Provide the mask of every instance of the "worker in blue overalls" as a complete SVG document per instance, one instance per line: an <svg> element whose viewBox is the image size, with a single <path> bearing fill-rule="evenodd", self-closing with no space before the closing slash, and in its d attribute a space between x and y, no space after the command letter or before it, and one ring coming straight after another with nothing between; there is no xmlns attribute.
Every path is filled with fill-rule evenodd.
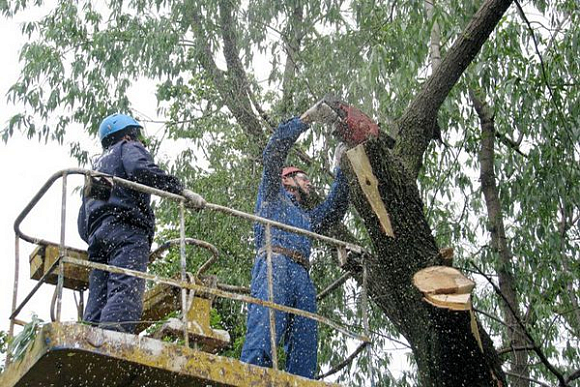
<svg viewBox="0 0 580 387"><path fill-rule="evenodd" d="M341 154L346 150L342 144L336 149L334 160L336 177L326 201L312 209L305 209L303 205L311 189L310 179L303 171L295 167L283 167L289 151L300 135L308 129L311 122L317 121L328 122L335 115L325 103L318 103L302 115L281 124L270 139L263 153L263 173L258 192L255 212L259 216L307 230L317 232L329 225L342 219L348 207L348 187L346 179L338 166ZM274 302L280 304L316 313L316 293L308 272L311 241L308 237L271 227ZM275 315L276 339L278 343L283 336L286 355L286 372L314 379L317 365L317 322L311 319L277 311ZM241 354L241 360L247 363L270 367L272 363L268 308L250 303L248 311L246 339ZM265 225L256 222L254 229L257 254L252 273L251 296L268 300L267 261L265 243Z"/></svg>
<svg viewBox="0 0 580 387"><path fill-rule="evenodd" d="M88 256L91 261L144 272L147 266L155 225L154 213L150 205L150 195L118 185L108 185L105 179L101 179L85 185L82 203L78 218L78 228L81 238L88 243ZM100 125L98 134L104 150L93 166L94 170L184 196L190 206L201 207L206 203L200 196L184 188L179 179L166 173L157 166L140 140L142 127L134 118L123 114L114 114L105 118ZM104 329L133 333L142 312L145 280L128 275L112 273L95 269L91 271L89 278L89 294L83 320Z"/></svg>

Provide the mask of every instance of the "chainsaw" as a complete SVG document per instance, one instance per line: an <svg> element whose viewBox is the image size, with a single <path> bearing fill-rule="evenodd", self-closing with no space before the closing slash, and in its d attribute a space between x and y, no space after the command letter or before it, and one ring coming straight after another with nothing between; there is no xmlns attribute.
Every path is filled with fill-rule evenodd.
<svg viewBox="0 0 580 387"><path fill-rule="evenodd" d="M322 100L336 113L337 117L333 124L334 126L334 134L338 137L350 147L355 146L371 138L378 138L380 130L379 125L359 109L340 100L331 94L327 94Z"/></svg>

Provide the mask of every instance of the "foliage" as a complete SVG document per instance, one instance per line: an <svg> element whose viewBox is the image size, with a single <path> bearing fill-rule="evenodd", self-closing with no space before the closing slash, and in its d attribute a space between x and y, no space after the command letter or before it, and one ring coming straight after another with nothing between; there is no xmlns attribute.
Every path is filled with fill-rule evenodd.
<svg viewBox="0 0 580 387"><path fill-rule="evenodd" d="M7 351L8 340L8 336L7 332L4 331L0 331L0 355L5 355ZM3 372L4 368L4 362L0 362L0 373Z"/></svg>
<svg viewBox="0 0 580 387"><path fill-rule="evenodd" d="M43 324L43 320L39 319L37 315L33 315L31 321L24 326L22 331L11 339L8 344L8 354L14 361L18 361L22 359L24 355L34 341L39 330Z"/></svg>
<svg viewBox="0 0 580 387"><path fill-rule="evenodd" d="M365 0L291 1L108 1L106 7L93 2L64 0L48 7L45 18L21 25L28 42L22 47L22 75L10 91L8 100L25 104L25 109L10 120L2 132L5 142L17 129L35 137L63 141L66 131L80 124L94 133L101 118L112 111L131 111L136 103L132 93L145 78L157 84L158 115L166 121L161 138L181 150L166 166L211 202L252 213L260 170L260 152L266 138L278 121L300 112L329 91L335 93L369 113L390 133L397 133L397 121L430 73L429 38L434 21L441 28L443 57L481 2L449 0L437 1L433 20L426 20L423 1L379 2ZM567 372L580 368L578 290L580 188L579 177L580 110L578 48L580 39L579 6L576 0L543 0L524 3L524 13L531 21L530 28L513 6L438 112L445 145L431 144L418 179L427 217L440 246L454 246L456 266L473 273L472 261L492 275L501 269L499 257L489 244L489 223L479 181L480 122L469 102L469 90L481 91L491 107L497 132L495 168L519 303L529 330L549 356ZM225 283L248 286L253 255L251 222L207 211L187 214L187 235L214 243L220 251L220 262L209 271ZM413 385L414 368L397 375L388 371L394 340L403 341L381 312L371 307L372 356L359 356L356 363L339 374L339 380L361 386L371 371L382 376L381 385ZM329 186L328 152L337 141L318 126L301 138L299 149L307 159L294 152L290 160L307 169L322 192ZM361 288L351 283L320 303L320 312L362 332L358 308ZM508 346L505 326L486 315L497 316L501 298L475 274L479 284L475 306L487 314L479 316L500 347ZM233 302L216 302L220 323L232 336L231 356L239 354L244 332L243 306ZM321 326L320 368L340 362L350 349L343 337ZM163 201L156 207L159 243L179 236L177 208ZM311 273L320 290L340 274L327 251L317 248L325 263ZM173 250L151 268L160 274L171 275L178 271L179 257ZM370 245L357 213L349 214L348 227L362 245ZM532 378L554 381L553 377L531 353L529 370ZM1 9L7 17L35 6L24 0L13 0ZM194 271L208 256L206 252L188 248L190 270ZM72 143L72 151L82 156L82 144Z"/></svg>

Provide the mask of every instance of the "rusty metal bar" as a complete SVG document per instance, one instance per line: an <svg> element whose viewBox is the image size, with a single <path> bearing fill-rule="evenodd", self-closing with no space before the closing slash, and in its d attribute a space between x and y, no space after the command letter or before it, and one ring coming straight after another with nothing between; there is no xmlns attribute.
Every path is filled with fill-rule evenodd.
<svg viewBox="0 0 580 387"><path fill-rule="evenodd" d="M50 310L50 316L51 322L55 322L56 320L55 310L57 294L57 287L55 287L52 298L51 297Z"/></svg>
<svg viewBox="0 0 580 387"><path fill-rule="evenodd" d="M296 227L257 216L223 206L207 202L205 208L214 210L220 212L227 213L242 218L248 219L288 231L323 241L333 245L343 247L347 249L359 253L361 253L365 250L360 246L322 235Z"/></svg>
<svg viewBox="0 0 580 387"><path fill-rule="evenodd" d="M192 238L185 238L186 245L195 245L206 249L210 251L213 256L208 260L200 267L196 273L196 277L198 277L202 274L206 272L213 263L217 260L219 256L219 252L217 248L213 245L205 241L200 240ZM149 259L149 263L153 262L161 256L161 254L173 246L181 242L181 238L177 239L170 240L164 243L151 253Z"/></svg>
<svg viewBox="0 0 580 387"><path fill-rule="evenodd" d="M351 273L347 272L340 277L328 286L321 292L316 297L317 301L321 300L334 290L343 284L351 277Z"/></svg>
<svg viewBox="0 0 580 387"><path fill-rule="evenodd" d="M61 211L61 228L59 250L59 258L57 261L61 261L60 257L61 258L66 255L65 237L66 225L66 214L67 192L67 179L68 173L64 172L62 176L62 188ZM62 303L62 299L64 280L64 262L59 262L59 271L57 284L56 291L57 298L56 317L56 321L60 321L61 315Z"/></svg>
<svg viewBox="0 0 580 387"><path fill-rule="evenodd" d="M172 199L178 201L183 199L182 196L123 179L96 171L89 170L78 168L69 168L57 172L50 177L31 200L21 213L19 214L14 223L14 231L21 239L34 244L59 244L44 239L32 237L24 233L20 229L20 225L24 219L36 205L42 197L58 178L66 174L70 175L77 174L88 176L103 176L112 180L113 182L145 193L152 194L162 197Z"/></svg>
<svg viewBox="0 0 580 387"><path fill-rule="evenodd" d="M251 292L250 288L249 287L241 286L230 285L221 283L217 283L217 288L228 292L243 294L250 294Z"/></svg>
<svg viewBox="0 0 580 387"><path fill-rule="evenodd" d="M268 297L268 302L274 303L273 276L272 250L271 235L271 227L268 223L265 229L267 264ZM272 362L272 367L277 370L278 367L277 351L276 340L276 329L275 310L271 308L268 309L269 315L269 320L270 338Z"/></svg>
<svg viewBox="0 0 580 387"><path fill-rule="evenodd" d="M20 224L23 220L29 213L44 195L56 180L62 176L63 172L59 171L51 176L23 210L17 217L14 223L14 230L17 236L26 241L34 244L38 244L40 242L47 242L42 239L31 237L23 233L20 229Z"/></svg>
<svg viewBox="0 0 580 387"><path fill-rule="evenodd" d="M61 259L56 259L46 272L37 282L37 283L21 303L14 309L12 313L9 317L10 319L14 319L20 312L26 304L44 283L48 277L55 270L59 263Z"/></svg>
<svg viewBox="0 0 580 387"><path fill-rule="evenodd" d="M38 238L31 237L23 233L20 229L20 225L22 221L56 180L64 174L80 174L90 176L103 176L111 179L114 183L146 193L178 201L184 200L182 196L110 175L105 174L100 172L77 168L71 168L57 172L51 176L31 201L19 215L14 224L14 230L18 236L28 242L36 244L42 243L47 244L55 244L55 243ZM362 253L364 249L360 246L332 238L299 228L254 215L212 203L206 203L205 208L266 224L301 235L324 241L333 245L343 247L355 252Z"/></svg>
<svg viewBox="0 0 580 387"><path fill-rule="evenodd" d="M82 289L78 291L79 295L79 301L77 307L77 313L78 321L82 321L84 312L84 292Z"/></svg>
<svg viewBox="0 0 580 387"><path fill-rule="evenodd" d="M66 224L66 215L67 193L67 178L68 174L65 172L62 176L62 188L61 211L61 223L59 251L60 256L65 256L66 254L65 238Z"/></svg>
<svg viewBox="0 0 580 387"><path fill-rule="evenodd" d="M344 328L327 318L313 313L298 309L281 305L242 294L231 293L223 290L208 287L194 283L180 281L159 276L128 269L68 257L64 257L63 261L69 263L90 268L116 273L130 275L151 281L176 287L182 287L199 292L211 294L215 296L258 305L270 308L308 318L327 325L344 334L359 341L370 341L367 337L350 332Z"/></svg>
<svg viewBox="0 0 580 387"><path fill-rule="evenodd" d="M17 297L19 281L19 262L20 258L19 243L19 239L18 235L15 235L15 263L13 292L12 307L12 313L10 317L10 321L9 336L7 337L13 337L14 329L14 320L15 312L17 308L16 303L17 305Z"/></svg>
<svg viewBox="0 0 580 387"><path fill-rule="evenodd" d="M15 325L24 326L28 323L27 322L19 319L13 319Z"/></svg>
<svg viewBox="0 0 580 387"><path fill-rule="evenodd" d="M17 300L19 280L19 260L20 256L19 243L19 237L15 233L15 253L14 276L13 292L12 307L12 313L10 317L10 322L8 335L8 339L12 338L14 334L14 324L20 324L21 320L18 320L13 317L17 308ZM7 352L4 364L5 368L9 366L11 362L11 354Z"/></svg>
<svg viewBox="0 0 580 387"><path fill-rule="evenodd" d="M184 283L187 281L187 266L185 246L185 205L184 200L181 200L179 208L180 210L180 257L181 279ZM182 309L182 315L184 339L184 343L186 347L189 347L189 341L188 326L187 313L189 305L188 304L187 289L181 287Z"/></svg>
<svg viewBox="0 0 580 387"><path fill-rule="evenodd" d="M65 263L62 260L62 255L57 259L58 265L58 277L56 289L57 300L56 311L56 321L60 323L61 314L62 300L62 296L64 281L64 267Z"/></svg>

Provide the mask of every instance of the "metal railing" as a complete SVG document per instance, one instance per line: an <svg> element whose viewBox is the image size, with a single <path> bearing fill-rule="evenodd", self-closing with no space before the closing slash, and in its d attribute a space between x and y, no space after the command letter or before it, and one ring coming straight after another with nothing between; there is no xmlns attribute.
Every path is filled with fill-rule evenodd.
<svg viewBox="0 0 580 387"><path fill-rule="evenodd" d="M277 351L275 329L275 310L309 318L326 325L362 343L338 368L318 377L324 377L336 372L345 366L370 343L367 310L367 296L366 285L367 271L363 261L363 271L361 299L362 315L364 335L351 332L329 319L314 313L274 303L272 273L272 259L271 228L274 227L312 238L335 246L342 255L351 250L361 255L364 251L362 247L326 236L216 204L207 202L203 209L225 213L229 215L265 224L268 290L268 300L254 298L239 291L239 287L229 285L213 288L189 281L186 269L186 259L185 248L186 244L193 244L207 249L214 255L198 269L196 276L201 275L218 258L218 251L210 243L185 237L185 213L187 200L182 196L95 171L77 168L71 168L57 172L50 177L16 219L14 223L15 239L15 263L14 284L9 336L13 336L15 324L24 324L17 317L24 307L52 273L58 268L58 278L56 288L56 321L60 321L64 280L64 265L68 264L138 277L159 284L164 284L181 288L181 298L182 316L185 320L187 313L187 291L202 292L219 297L260 305L269 308L270 330L273 368L277 368ZM67 256L67 250L77 250L65 245L67 198L67 181L69 175L83 175L87 177L106 177L116 184L139 191L175 201L179 203L180 225L180 238L165 243L150 255L150 262L170 247L179 243L180 251L180 280L172 279L146 273L74 258ZM59 252L58 257L20 304L17 305L19 268L20 257L19 240L41 245L57 244L46 240L30 236L21 231L20 226L22 222L58 178L62 178L62 190ZM329 293L341 285L350 277L347 273L332 283L320 293L319 298ZM186 322L184 328L184 337L185 345L190 345Z"/></svg>

